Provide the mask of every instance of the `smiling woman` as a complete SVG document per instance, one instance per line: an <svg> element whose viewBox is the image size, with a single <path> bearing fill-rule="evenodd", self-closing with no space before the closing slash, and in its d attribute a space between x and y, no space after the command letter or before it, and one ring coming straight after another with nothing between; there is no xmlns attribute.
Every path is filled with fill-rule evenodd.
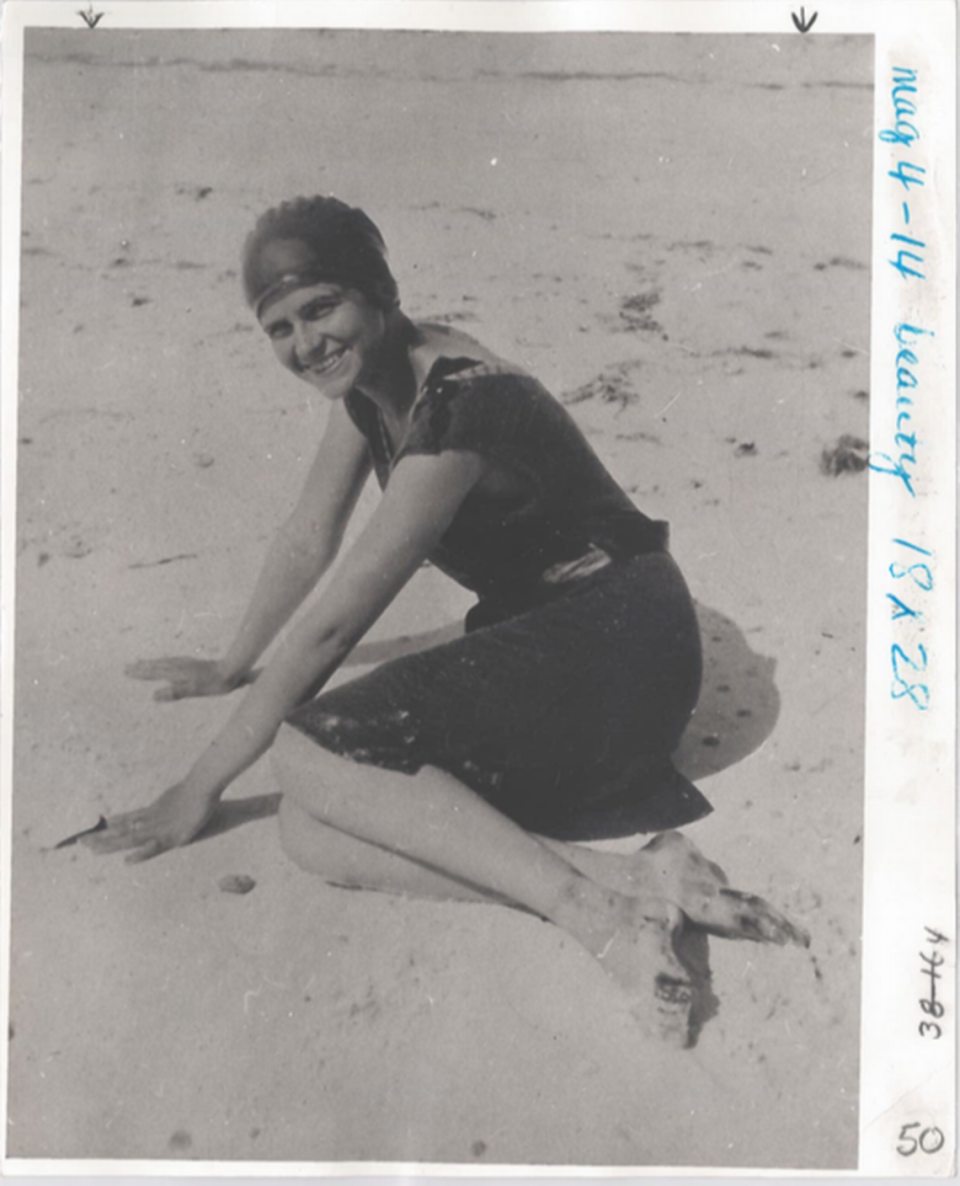
<svg viewBox="0 0 960 1186"><path fill-rule="evenodd" d="M260 320L282 365L315 386L331 399L342 398L362 379L370 377L385 337L385 315L356 291L321 283L279 295L263 309Z"/></svg>
<svg viewBox="0 0 960 1186"><path fill-rule="evenodd" d="M781 943L806 941L805 935L763 901L728 888L723 874L678 833L667 833L630 858L599 854L556 839L617 802L644 805L649 831L692 821L711 809L670 759L695 706L702 669L697 621L683 577L667 550L667 525L645 516L619 488L566 412L536 380L462 334L406 317L378 230L366 215L330 197L288 202L263 216L244 247L245 294L281 363L333 402L329 425L298 504L274 542L233 645L220 662L169 659L135 665L131 675L164 681L160 699L223 693L253 682L238 708L182 781L147 808L115 818L85 841L101 853L129 849L133 860L147 859L197 836L231 782L272 745L281 792L281 842L296 863L334 883L453 900L482 899L533 911L568 931L621 983L641 1024L680 1044L687 1042L692 993L674 942L689 923L722 935ZM478 595L461 639L389 663L332 691L322 691L333 672L426 559ZM372 470L384 493L378 509L316 603L308 607L255 683L254 664L335 559L359 493Z"/></svg>

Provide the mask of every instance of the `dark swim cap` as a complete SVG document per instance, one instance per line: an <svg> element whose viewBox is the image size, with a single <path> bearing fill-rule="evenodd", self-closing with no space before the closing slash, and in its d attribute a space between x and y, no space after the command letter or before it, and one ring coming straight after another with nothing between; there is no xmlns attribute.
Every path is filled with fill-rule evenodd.
<svg viewBox="0 0 960 1186"><path fill-rule="evenodd" d="M243 249L242 276L246 300L258 316L267 302L299 287L325 282L360 291L373 305L388 311L399 304L398 288L386 261L386 248L378 228L362 210L351 207L333 197L316 196L311 198L297 198L270 209L259 218Z"/></svg>

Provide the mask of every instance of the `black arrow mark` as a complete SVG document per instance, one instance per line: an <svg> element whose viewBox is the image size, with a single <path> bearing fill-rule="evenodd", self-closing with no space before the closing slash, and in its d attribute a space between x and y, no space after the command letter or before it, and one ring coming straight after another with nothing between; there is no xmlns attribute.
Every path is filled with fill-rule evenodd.
<svg viewBox="0 0 960 1186"><path fill-rule="evenodd" d="M86 11L78 10L77 15L81 17L90 29L95 29L105 13L95 13L91 2Z"/></svg>
<svg viewBox="0 0 960 1186"><path fill-rule="evenodd" d="M805 10L801 6L799 19L796 13L791 13L792 19L795 26L800 33L806 33L812 28L817 19L818 13L814 13L808 22L805 15Z"/></svg>

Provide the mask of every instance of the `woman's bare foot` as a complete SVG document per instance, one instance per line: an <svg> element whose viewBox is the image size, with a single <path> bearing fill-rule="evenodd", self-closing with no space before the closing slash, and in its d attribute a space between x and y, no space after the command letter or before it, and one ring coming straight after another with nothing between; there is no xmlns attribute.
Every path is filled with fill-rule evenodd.
<svg viewBox="0 0 960 1186"><path fill-rule="evenodd" d="M773 943L779 945L794 944L806 947L810 942L808 934L760 897L730 888L724 870L706 858L694 844L677 831L658 835L642 849L628 856L592 853L590 874L620 893L642 898L662 898L677 905L691 922L720 937Z"/></svg>
<svg viewBox="0 0 960 1186"><path fill-rule="evenodd" d="M580 898L578 907L564 917L559 913L552 920L578 940L625 993L631 1013L647 1034L676 1046L687 1046L689 1038L689 1017L694 995L693 987L674 947L674 939L681 931L685 919L678 907L662 899L636 898L601 888L593 881L592 891ZM589 885L590 879L581 879L580 886Z"/></svg>
<svg viewBox="0 0 960 1186"><path fill-rule="evenodd" d="M690 1013L694 992L690 979L674 948L674 939L684 924L680 909L667 902L618 895L608 923L608 932L602 944L587 945L603 968L627 995L630 1011L645 1033L676 1046L687 1046L690 1038Z"/></svg>

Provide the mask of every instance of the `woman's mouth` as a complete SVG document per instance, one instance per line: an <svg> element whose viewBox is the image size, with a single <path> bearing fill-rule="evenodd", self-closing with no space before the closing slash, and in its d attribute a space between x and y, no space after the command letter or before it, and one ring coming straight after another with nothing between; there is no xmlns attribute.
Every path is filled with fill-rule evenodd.
<svg viewBox="0 0 960 1186"><path fill-rule="evenodd" d="M333 369L346 352L348 347L344 346L325 355L322 358L314 360L302 369L312 375L317 376L324 375Z"/></svg>

